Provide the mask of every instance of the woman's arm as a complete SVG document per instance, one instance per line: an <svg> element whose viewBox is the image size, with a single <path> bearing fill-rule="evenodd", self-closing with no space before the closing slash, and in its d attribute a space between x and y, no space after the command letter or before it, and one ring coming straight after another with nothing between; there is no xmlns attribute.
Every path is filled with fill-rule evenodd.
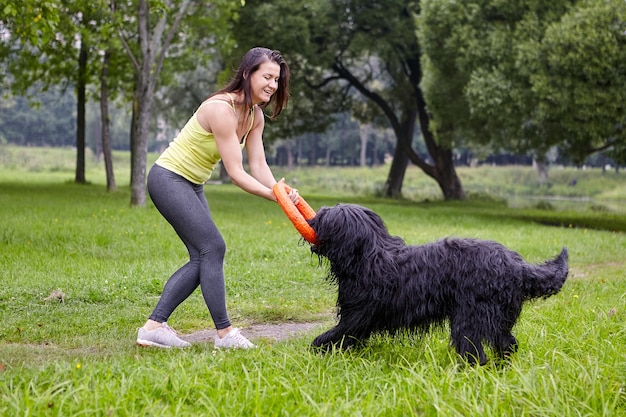
<svg viewBox="0 0 626 417"><path fill-rule="evenodd" d="M237 123L237 118L235 114L229 106L218 104L209 104L203 106L198 112L197 116L200 123L206 130L213 133L218 151L220 155L223 165L234 184L241 188L245 191L262 197L272 201L277 201L270 186L265 185L249 174L244 170L243 163L243 158L239 141L236 131Z"/></svg>
<svg viewBox="0 0 626 417"><path fill-rule="evenodd" d="M265 151L262 138L265 120L262 110L255 105L255 114L254 125L246 140L246 148L251 175L261 183L270 188L272 188L276 181L270 168L267 163Z"/></svg>
<svg viewBox="0 0 626 417"><path fill-rule="evenodd" d="M250 167L251 175L258 181L271 189L276 183L275 178L267 162L265 151L262 139L262 134L264 130L264 114L260 108L255 107L255 120L254 125L246 140L246 148L248 156L248 163ZM288 195L293 203L297 205L299 197L297 189L292 188ZM279 182L285 182L284 178Z"/></svg>

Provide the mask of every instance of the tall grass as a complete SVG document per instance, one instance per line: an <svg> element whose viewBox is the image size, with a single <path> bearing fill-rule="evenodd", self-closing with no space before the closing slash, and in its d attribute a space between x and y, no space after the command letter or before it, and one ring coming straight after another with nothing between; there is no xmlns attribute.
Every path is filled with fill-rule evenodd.
<svg viewBox="0 0 626 417"><path fill-rule="evenodd" d="M521 210L485 200L458 204L436 202L386 201L360 192L370 178L361 170L362 185L350 179L356 170L319 170L283 174L298 177L299 189L313 208L347 200L371 207L383 217L391 232L416 245L449 235L496 239L535 263L554 255L565 245L570 249L571 275L559 295L527 304L514 331L521 347L506 366L466 367L449 347L446 328L425 335L375 336L364 349L320 355L307 348L313 337L333 324L335 289L323 280L325 274L276 205L246 194L230 185L207 185L206 195L229 248L225 265L229 311L235 324L244 328L252 323L318 321L318 328L286 341L256 340L259 348L252 351L215 351L211 342L196 343L191 349L166 351L137 348L134 344L137 329L151 311L169 274L185 262L185 251L176 236L150 203L143 209L130 209L128 187L107 194L97 165L88 169L89 187L71 184L72 171L32 171L26 162L0 171L0 414L8 416L84 415L95 416L212 416L235 415L284 416L626 416L626 237L622 229L551 222L565 227L549 226L541 210ZM198 291L169 319L183 334L213 327ZM625 223L622 214L592 211L584 216L606 225L606 217ZM56 288L65 294L63 302L44 300ZM577 217L569 212L549 212L554 218ZM325 177L337 179L331 187L323 187ZM486 171L483 183L496 183Z"/></svg>

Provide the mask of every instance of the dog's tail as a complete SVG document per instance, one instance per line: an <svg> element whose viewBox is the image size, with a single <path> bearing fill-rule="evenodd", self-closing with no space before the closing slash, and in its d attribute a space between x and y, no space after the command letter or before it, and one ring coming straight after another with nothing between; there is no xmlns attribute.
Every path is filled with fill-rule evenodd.
<svg viewBox="0 0 626 417"><path fill-rule="evenodd" d="M524 272L524 276L522 284L523 293L525 298L529 299L542 297L546 298L559 292L567 277L568 273L568 253L567 248L563 248L560 254L553 259L539 265L527 265Z"/></svg>

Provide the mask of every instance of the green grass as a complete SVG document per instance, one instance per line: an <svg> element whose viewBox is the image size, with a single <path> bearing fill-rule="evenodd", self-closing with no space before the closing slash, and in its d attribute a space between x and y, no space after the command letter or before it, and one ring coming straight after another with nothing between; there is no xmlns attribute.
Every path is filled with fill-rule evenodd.
<svg viewBox="0 0 626 417"><path fill-rule="evenodd" d="M226 276L229 312L235 324L322 321L319 329L286 341L259 340L259 349L251 351L215 351L211 343L199 343L187 350L159 351L134 347L136 331L150 313L168 276L185 261L185 249L151 204L141 209L130 209L125 155L119 154L119 192L106 193L100 166L91 159L87 174L92 186L72 185L73 169L60 168L67 152L12 149L24 153L21 163L0 165L0 416L220 416L224 415L293 416L626 416L626 240L624 215L614 211L515 209L479 190L481 198L463 203L388 201L376 198L376 181L384 181L385 171L315 169L280 173L291 179L298 177L298 188L313 208L345 201L368 205L383 217L391 232L416 245L450 235L498 240L534 263L557 254L563 245L569 247L571 275L559 295L527 304L514 331L521 347L506 366L465 367L450 349L446 328L422 336L374 337L365 349L319 356L308 348L313 337L331 324L336 292L324 279L325 274L276 205L248 195L231 185L207 186L206 192L215 218L227 242ZM170 319L172 326L185 333L213 327L198 291ZM478 190L496 187L523 189L506 182L515 175L489 169L466 184ZM590 197L614 193L616 202L623 199L619 184L597 172L587 180L603 186ZM64 303L43 300L55 288L65 292ZM415 187L417 173L411 170L406 187Z"/></svg>

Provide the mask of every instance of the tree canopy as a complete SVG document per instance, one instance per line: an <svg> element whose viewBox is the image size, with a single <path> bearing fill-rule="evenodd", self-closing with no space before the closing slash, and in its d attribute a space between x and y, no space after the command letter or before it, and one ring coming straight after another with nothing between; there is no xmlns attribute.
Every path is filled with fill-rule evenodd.
<svg viewBox="0 0 626 417"><path fill-rule="evenodd" d="M536 157L542 158L552 146L556 146L580 163L593 152L608 149L622 149L626 142L626 133L623 127L626 120L626 2L619 0L556 0L552 1L470 0L463 2L450 2L442 0L422 0L422 11L419 18L419 31L424 53L425 77L423 87L437 133L452 139L470 139L473 143L516 152L534 152Z"/></svg>

